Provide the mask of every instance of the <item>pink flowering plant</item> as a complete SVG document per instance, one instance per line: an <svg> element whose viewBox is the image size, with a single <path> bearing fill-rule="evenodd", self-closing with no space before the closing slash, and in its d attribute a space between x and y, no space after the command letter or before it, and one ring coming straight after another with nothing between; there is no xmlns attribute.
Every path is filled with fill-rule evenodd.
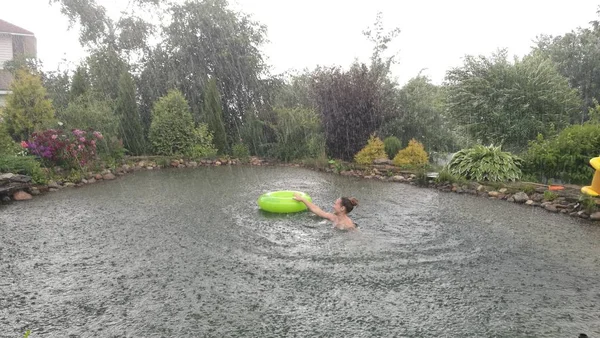
<svg viewBox="0 0 600 338"><path fill-rule="evenodd" d="M87 131L76 129L69 131L58 129L49 129L42 132L33 133L29 140L21 143L22 147L26 149L29 154L37 156L47 165L52 166L62 166L68 168L79 168L88 165L96 159L97 155L97 142L103 139L103 135L99 132L92 130Z"/></svg>

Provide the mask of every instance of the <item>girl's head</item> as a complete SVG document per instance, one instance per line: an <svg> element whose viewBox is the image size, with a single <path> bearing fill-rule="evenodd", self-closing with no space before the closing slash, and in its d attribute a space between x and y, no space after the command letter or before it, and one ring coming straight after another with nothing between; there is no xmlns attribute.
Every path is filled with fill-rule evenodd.
<svg viewBox="0 0 600 338"><path fill-rule="evenodd" d="M349 197L341 197L336 200L334 206L334 213L337 214L342 214L340 213L346 214L350 213L353 209L355 207L358 205L358 201L356 198L352 197L348 198Z"/></svg>

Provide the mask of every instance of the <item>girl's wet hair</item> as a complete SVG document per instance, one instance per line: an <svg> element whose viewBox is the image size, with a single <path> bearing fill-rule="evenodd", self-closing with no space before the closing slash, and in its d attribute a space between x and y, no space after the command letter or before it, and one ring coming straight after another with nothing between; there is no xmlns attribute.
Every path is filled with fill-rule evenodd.
<svg viewBox="0 0 600 338"><path fill-rule="evenodd" d="M344 207L346 211L346 213L350 213L353 209L354 207L358 206L358 201L356 198L352 197L348 198L349 197L342 197L341 199L341 203Z"/></svg>

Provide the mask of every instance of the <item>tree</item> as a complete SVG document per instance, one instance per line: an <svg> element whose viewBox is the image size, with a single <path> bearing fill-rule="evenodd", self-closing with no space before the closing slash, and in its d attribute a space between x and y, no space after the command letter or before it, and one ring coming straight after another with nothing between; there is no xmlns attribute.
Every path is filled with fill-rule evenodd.
<svg viewBox="0 0 600 338"><path fill-rule="evenodd" d="M204 104L203 113L208 123L209 129L213 135L213 142L221 154L228 153L229 148L227 140L227 136L223 120L223 112L221 104L221 99L214 79L210 79L205 87L204 96Z"/></svg>
<svg viewBox="0 0 600 338"><path fill-rule="evenodd" d="M12 93L7 96L6 105L2 112L6 122L7 131L15 141L27 140L34 131L47 127L54 121L54 112L51 101L47 97L46 89L42 86L42 82L40 77L31 73L25 69L21 69L16 72L15 78L11 85L10 89Z"/></svg>
<svg viewBox="0 0 600 338"><path fill-rule="evenodd" d="M46 72L42 74L42 82L47 91L49 98L52 102L57 114L62 111L68 106L70 99L70 76L68 71L58 69L55 71Z"/></svg>
<svg viewBox="0 0 600 338"><path fill-rule="evenodd" d="M328 154L333 157L351 161L356 153L366 144L369 136L380 128L384 120L396 110L397 106L394 100L394 89L382 84L379 75L373 74L365 64L354 64L349 71L345 72L338 68L320 69L316 71L313 84L318 110L322 118Z"/></svg>
<svg viewBox="0 0 600 338"><path fill-rule="evenodd" d="M582 105L579 111L571 117L571 123L582 123L587 121L588 117L586 113L589 108L594 106L593 99L600 100L600 47L600 22L596 20L591 22L591 27L587 28L578 28L561 36L542 35L537 39L536 50L552 60L561 74L569 79L569 82L572 87L578 89L582 100ZM596 13L600 14L600 10Z"/></svg>
<svg viewBox="0 0 600 338"><path fill-rule="evenodd" d="M97 95L102 95L104 99L116 100L118 96L120 78L122 73L128 70L128 66L148 48L147 41L154 31L154 25L142 19L139 14L155 14L166 1L156 0L137 0L129 3L126 11L122 12L118 20L111 19L104 7L100 5L94 0L83 1L77 0L50 0L51 3L59 5L61 11L69 20L71 27L76 23L80 29L79 36L80 44L90 50L90 55L86 60L89 70L89 75L92 88Z"/></svg>
<svg viewBox="0 0 600 338"><path fill-rule="evenodd" d="M274 111L276 118L276 122L269 125L275 134L276 142L272 150L272 154L280 160L285 161L308 158L314 158L322 154L324 150L324 142L322 130L318 114L314 110L303 108L289 108L277 107Z"/></svg>
<svg viewBox="0 0 600 338"><path fill-rule="evenodd" d="M452 151L455 147L456 141L452 131L452 126L449 120L444 114L445 106L446 93L443 88L432 84L428 78L420 75L408 81L397 94L400 112L384 123L381 129L381 134L396 136L401 140L402 144L407 145L410 140L414 138L420 140L429 151Z"/></svg>
<svg viewBox="0 0 600 338"><path fill-rule="evenodd" d="M196 142L196 138L193 119L190 110L189 106L182 93L172 89L168 94L157 101L154 106L152 117L152 121L149 132L149 139L152 144L154 151L157 155L182 155L190 151Z"/></svg>
<svg viewBox="0 0 600 338"><path fill-rule="evenodd" d="M88 57L86 61L89 68L89 76L92 89L96 96L100 96L104 99L111 100L117 100L119 93L119 81L122 75L128 71L128 66L124 59L119 54L116 50L109 47L104 48L99 48Z"/></svg>
<svg viewBox="0 0 600 338"><path fill-rule="evenodd" d="M90 85L89 76L85 67L80 65L75 72L72 79L70 91L70 101L74 101L73 100L89 91Z"/></svg>
<svg viewBox="0 0 600 338"><path fill-rule="evenodd" d="M378 14L374 30L369 30L363 33L375 44L370 66L358 63L354 63L347 72L336 67L317 69L313 74L312 88L314 95L315 104L322 117L325 133L327 150L330 156L351 161L356 153L366 144L369 136L380 128L384 121L390 118L397 110L397 102L395 98L396 84L388 78L390 67L394 62L393 56L383 60L383 54L392 40L399 32L398 28L387 33L383 32L381 14Z"/></svg>
<svg viewBox="0 0 600 338"><path fill-rule="evenodd" d="M452 69L447 73L448 95L448 110L452 117L465 128L467 133L484 144L502 144L510 150L523 150L527 145L528 141L536 138L538 134L546 135L554 133L567 125L570 117L580 108L580 101L576 90L570 88L567 79L560 75L552 62L538 53L534 53L512 63L508 62L506 51L502 50L490 58L467 56L462 67Z"/></svg>
<svg viewBox="0 0 600 338"><path fill-rule="evenodd" d="M102 6L97 4L95 0L80 1L76 0L50 0L50 3L56 3L60 5L60 10L69 20L72 27L76 22L80 28L80 35L79 40L82 46L88 47L92 50L104 47L109 47L121 51L134 51L142 49L147 46L146 41L153 31L153 25L136 16L136 13L140 13L142 10L147 9L153 12L159 7L163 1L157 0L138 0L128 6L129 13L122 12L119 20L115 21L108 16L106 9Z"/></svg>
<svg viewBox="0 0 600 338"><path fill-rule="evenodd" d="M222 103L223 119L228 136L232 139L239 137L239 130L247 111L260 108L269 100L265 89L269 81L262 79L267 71L260 48L265 40L265 28L252 20L247 16L228 8L228 3L224 0L207 0L199 2L190 1L179 4L173 4L169 9L172 14L170 24L164 28L164 40L159 48L155 49L145 61L145 69L140 84L144 86L156 86L159 90L142 89L143 100L153 99L150 95L162 95L171 83L183 93L190 104L196 122L201 121L203 104L202 95L208 78L215 79Z"/></svg>
<svg viewBox="0 0 600 338"><path fill-rule="evenodd" d="M136 101L136 90L134 80L128 72L124 72L121 76L119 83L119 94L116 103L116 114L120 120L120 136L123 141L125 147L131 154L138 155L144 154L145 146L144 134L138 108Z"/></svg>

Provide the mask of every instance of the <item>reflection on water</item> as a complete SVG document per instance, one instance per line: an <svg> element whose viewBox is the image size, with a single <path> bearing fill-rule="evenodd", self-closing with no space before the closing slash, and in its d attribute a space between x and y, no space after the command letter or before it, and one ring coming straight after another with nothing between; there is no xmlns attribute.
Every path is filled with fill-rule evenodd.
<svg viewBox="0 0 600 338"><path fill-rule="evenodd" d="M38 337L121 337L209 336L218 337L344 336L475 337L575 337L581 332L600 335L599 305L600 301L600 228L532 208L467 196L444 194L407 185L359 180L293 168L221 167L137 173L119 180L43 196L30 202L0 208L0 336L18 337L29 327ZM330 211L337 196L356 196L361 204L349 215L361 226L357 232L334 231L332 224L310 214L273 215L259 211L255 201L263 192L290 189L306 191L321 208Z"/></svg>

